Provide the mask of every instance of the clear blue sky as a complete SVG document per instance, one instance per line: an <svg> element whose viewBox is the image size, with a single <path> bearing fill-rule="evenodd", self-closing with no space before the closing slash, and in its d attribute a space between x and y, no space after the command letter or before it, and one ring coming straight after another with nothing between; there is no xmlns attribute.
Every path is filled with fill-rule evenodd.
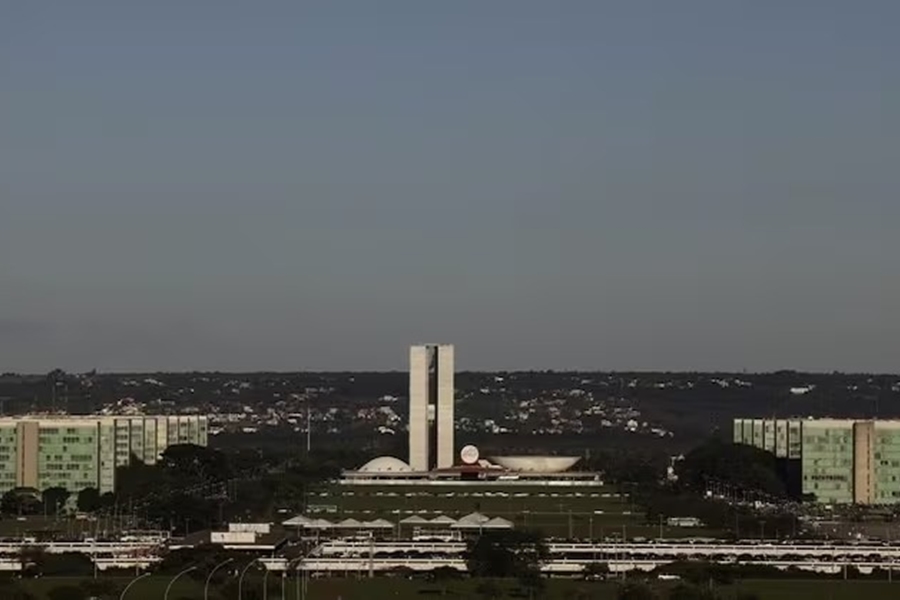
<svg viewBox="0 0 900 600"><path fill-rule="evenodd" d="M616 1L233 1L7 0L0 10L0 371L66 369L403 369L409 342L456 342L460 368L900 370L900 2L892 0Z"/></svg>

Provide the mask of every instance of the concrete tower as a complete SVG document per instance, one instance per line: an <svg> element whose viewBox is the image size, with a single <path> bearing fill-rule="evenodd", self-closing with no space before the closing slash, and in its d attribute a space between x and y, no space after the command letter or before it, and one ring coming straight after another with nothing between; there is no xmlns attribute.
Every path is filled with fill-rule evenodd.
<svg viewBox="0 0 900 600"><path fill-rule="evenodd" d="M448 468L453 466L455 456L454 433L454 349L452 345L439 345L429 344L410 347L409 436L409 464L415 471L426 471L436 468Z"/></svg>

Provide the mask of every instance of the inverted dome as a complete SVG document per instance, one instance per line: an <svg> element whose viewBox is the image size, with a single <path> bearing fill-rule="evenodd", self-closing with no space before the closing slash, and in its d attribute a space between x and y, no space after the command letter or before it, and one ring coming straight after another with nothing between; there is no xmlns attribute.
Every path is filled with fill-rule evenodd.
<svg viewBox="0 0 900 600"><path fill-rule="evenodd" d="M568 470L581 459L577 456L492 456L489 460L511 471L526 472L557 473Z"/></svg>
<svg viewBox="0 0 900 600"><path fill-rule="evenodd" d="M397 458L389 456L382 456L371 460L358 469L359 472L374 473L386 473L397 472L406 473L414 471L409 464Z"/></svg>

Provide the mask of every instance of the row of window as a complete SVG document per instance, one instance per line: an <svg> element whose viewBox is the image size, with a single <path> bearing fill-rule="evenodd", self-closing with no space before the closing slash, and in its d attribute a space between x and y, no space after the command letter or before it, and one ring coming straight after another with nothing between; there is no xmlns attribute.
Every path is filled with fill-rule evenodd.
<svg viewBox="0 0 900 600"><path fill-rule="evenodd" d="M804 446L803 450L808 454L813 453L829 454L842 453L852 453L853 451L852 447L844 445L822 444L812 444L808 446Z"/></svg>
<svg viewBox="0 0 900 600"><path fill-rule="evenodd" d="M807 444L826 443L836 444L834 443L851 444L852 442L852 436L833 434L830 435L826 433L825 435L807 435L803 436L803 442Z"/></svg>
<svg viewBox="0 0 900 600"><path fill-rule="evenodd" d="M809 465L815 466L832 467L853 467L853 460L850 458L837 458L833 457L821 458L808 458L804 462L804 467L809 468Z"/></svg>
<svg viewBox="0 0 900 600"><path fill-rule="evenodd" d="M39 434L53 435L57 435L61 433L68 434L68 435L77 434L89 429L94 431L94 427L90 426L81 428L71 427L63 428L64 431L57 427L39 427Z"/></svg>
<svg viewBox="0 0 900 600"><path fill-rule="evenodd" d="M825 474L823 475L814 475L804 476L804 480L821 481L837 481L844 482L848 481L848 477L845 475L831 475Z"/></svg>
<svg viewBox="0 0 900 600"><path fill-rule="evenodd" d="M81 465L72 463L64 464L58 464L55 463L44 465L43 469L47 471L74 471L81 470Z"/></svg>
<svg viewBox="0 0 900 600"><path fill-rule="evenodd" d="M77 444L81 443L86 444L90 444L94 443L94 436L86 436L82 437L76 436L66 436L62 438L64 444Z"/></svg>
<svg viewBox="0 0 900 600"><path fill-rule="evenodd" d="M848 492L852 489L850 485L845 486L840 483L835 483L829 482L829 485L822 484L822 490L838 491L847 490ZM816 490L820 489L820 483L812 483L812 489ZM807 486L805 489L806 490L810 489Z"/></svg>

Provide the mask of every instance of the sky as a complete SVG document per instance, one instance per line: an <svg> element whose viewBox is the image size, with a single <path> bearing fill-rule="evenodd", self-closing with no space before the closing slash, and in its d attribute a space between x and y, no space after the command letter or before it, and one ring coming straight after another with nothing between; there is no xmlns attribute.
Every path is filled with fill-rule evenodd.
<svg viewBox="0 0 900 600"><path fill-rule="evenodd" d="M249 1L5 0L0 11L0 371L309 370L403 369L411 342L454 342L459 369L724 370L900 371L900 35L900 4L894 0L659 0Z"/></svg>

